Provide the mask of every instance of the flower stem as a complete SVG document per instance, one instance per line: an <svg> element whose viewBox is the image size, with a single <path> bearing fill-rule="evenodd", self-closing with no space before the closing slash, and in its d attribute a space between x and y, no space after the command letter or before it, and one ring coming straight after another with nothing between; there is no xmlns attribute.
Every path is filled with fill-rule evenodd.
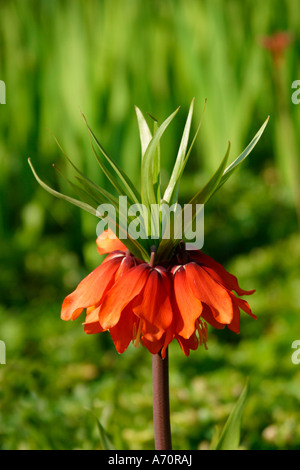
<svg viewBox="0 0 300 470"><path fill-rule="evenodd" d="M153 419L154 425L155 447L156 450L172 450L170 421L169 398L169 378L168 355L168 350L167 348L165 357L163 360L160 353L152 355L152 368L153 390Z"/></svg>
<svg viewBox="0 0 300 470"><path fill-rule="evenodd" d="M172 450L171 437L169 401L169 372L168 349L167 347L165 358L163 359L160 353L152 355L152 370L153 392L153 418L154 426L155 448L157 450ZM152 245L151 250L150 265L153 269L155 263L156 247Z"/></svg>

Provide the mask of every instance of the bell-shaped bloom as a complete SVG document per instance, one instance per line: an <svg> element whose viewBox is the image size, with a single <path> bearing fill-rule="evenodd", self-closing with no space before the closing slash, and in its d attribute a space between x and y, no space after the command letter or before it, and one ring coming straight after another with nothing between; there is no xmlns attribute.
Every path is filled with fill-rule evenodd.
<svg viewBox="0 0 300 470"><path fill-rule="evenodd" d="M99 267L89 274L64 301L61 315L64 320L75 319L86 309L86 316L84 327L86 333L91 334L109 331L118 353L124 353L131 341L137 346L140 342L153 354L160 352L161 356L165 357L167 347L175 338L185 355L207 342L207 323L218 329L226 326L235 333L239 333L240 309L254 317L247 302L236 296L251 294L255 291L246 291L240 288L236 277L226 271L224 267L199 250L181 252L166 266L153 266L137 259L129 253L119 240L101 235L97 240L98 252L103 254L113 250Z"/></svg>
<svg viewBox="0 0 300 470"><path fill-rule="evenodd" d="M113 287L107 292L99 309L98 314L98 320L101 331L109 330L117 350L119 353L124 352L132 340L136 346L140 343L141 339L151 343L160 340L171 324L173 318L170 300L170 279L166 270L161 267L152 268L147 263L142 263L125 272L115 283ZM87 315L86 326L86 332L92 332L89 327L90 320Z"/></svg>
<svg viewBox="0 0 300 470"><path fill-rule="evenodd" d="M240 295L251 295L255 290L247 291L240 288L238 284L237 278L225 270L224 267L199 250L187 252L188 261L183 264L172 266L171 271L173 278L173 300L172 305L177 318L175 331L176 337L185 353L196 347L194 334L197 333L200 345L202 342L206 343L207 335L207 330L205 326L205 322L218 329L224 328L226 326L235 333L239 333L240 313L240 308L253 317L256 318L252 313L248 303L244 300L237 297L233 291Z"/></svg>
<svg viewBox="0 0 300 470"><path fill-rule="evenodd" d="M84 279L80 282L75 291L66 297L63 303L60 317L64 320L76 319L81 314L84 309L89 309L99 306L105 294L111 287L119 276L126 270L131 268L136 262L132 256L125 256L126 247L117 239L113 239L110 230L104 233L111 236L111 238L107 237L102 234L97 240L97 249L102 255L111 252L101 264Z"/></svg>

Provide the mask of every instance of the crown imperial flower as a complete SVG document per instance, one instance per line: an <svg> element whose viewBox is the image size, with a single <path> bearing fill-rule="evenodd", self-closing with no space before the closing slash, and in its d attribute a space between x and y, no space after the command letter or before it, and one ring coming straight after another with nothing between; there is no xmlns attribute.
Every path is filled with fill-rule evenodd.
<svg viewBox="0 0 300 470"><path fill-rule="evenodd" d="M122 354L132 341L135 346L142 344L152 355L153 399L153 420L156 450L172 450L170 420L168 371L168 346L174 339L178 342L183 352L187 356L201 345L206 346L208 338L208 324L217 329L227 327L235 333L239 332L241 310L255 318L247 302L238 296L253 294L240 288L236 277L226 271L222 266L199 249L197 233L195 248L187 245L194 221L197 223L199 213L203 215L203 206L228 179L257 143L267 123L268 119L239 157L226 168L230 144L217 170L197 194L182 209L178 202L179 185L186 164L200 127L200 124L189 148L188 144L194 104L194 99L191 104L173 170L168 184L162 196L160 180L160 139L177 113L178 109L159 126L154 118L153 134L141 111L136 107L142 154L140 192L130 179L107 154L87 124L94 154L101 168L119 195L119 199L84 176L64 154L77 173L77 184L69 181L72 187L80 195L80 199L75 199L54 190L40 179L29 160L35 178L48 192L81 208L101 219L97 227L97 248L100 255L107 254L103 262L85 278L81 281L75 290L64 299L60 316L64 320L76 320L85 309L84 331L89 334L109 331L117 351ZM103 220L108 229L98 230ZM166 218L165 214L170 214L175 207L172 217ZM134 208L139 214L134 218Z"/></svg>
<svg viewBox="0 0 300 470"><path fill-rule="evenodd" d="M106 232L97 238L97 247L101 254L110 253L101 265L83 279L74 292L67 296L62 306L61 317L65 320L75 319L86 309L84 328L86 333L91 334L109 331L118 353L124 353L131 341L136 346L141 343L153 354L160 352L163 358L167 347L173 339L177 340L184 354L188 356L190 351L207 342L207 323L218 329L226 327L239 334L240 309L255 318L247 302L237 297L233 291L238 295L251 295L254 291L246 291L240 288L236 277L225 270L221 265L199 250L186 251L182 242L179 246L178 255L174 255L168 264L164 266L151 265L135 258L118 239L112 239L107 243Z"/></svg>
<svg viewBox="0 0 300 470"><path fill-rule="evenodd" d="M251 294L255 291L245 291L239 287L237 279L218 263L198 249L188 249L185 243L189 241L185 231L182 238L182 221L190 228L202 207L227 180L249 154L263 133L268 119L238 158L226 168L230 144L221 163L213 175L197 194L173 218L178 221L177 228L172 231L170 220L167 226L160 210L166 207L171 211L172 207L179 208L178 193L182 175L200 127L201 122L191 143L188 147L194 104L192 99L172 174L163 194L160 182L160 139L176 115L179 108L159 126L154 118L153 134L140 110L136 106L136 112L140 134L142 155L140 192L130 179L107 154L86 122L94 154L101 168L119 195L119 199L84 176L64 154L77 173L77 184L69 182L81 198L75 199L60 193L49 187L38 176L29 160L30 166L38 182L50 193L76 205L108 223L109 228L100 233L97 239L98 254L108 254L102 264L80 282L76 290L65 298L60 316L65 320L75 319L86 309L84 331L89 334L109 331L118 353L123 353L131 342L144 345L152 354L160 353L163 358L170 342L176 339L185 355L207 341L207 324L219 329L226 326L234 332L239 333L240 309L255 318L247 302L236 296ZM110 204L118 218L105 218L104 211L97 210L100 204ZM132 207L138 207L138 217L132 216ZM139 230L144 235L139 238L134 236ZM151 208L151 218L147 217Z"/></svg>

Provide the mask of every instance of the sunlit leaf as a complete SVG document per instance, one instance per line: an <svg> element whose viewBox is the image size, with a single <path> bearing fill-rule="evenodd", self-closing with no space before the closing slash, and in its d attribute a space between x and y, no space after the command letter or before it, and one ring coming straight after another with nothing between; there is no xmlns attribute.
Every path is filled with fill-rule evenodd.
<svg viewBox="0 0 300 470"><path fill-rule="evenodd" d="M106 162L107 162L108 166L103 163L95 150L93 146L92 147L97 160L101 167L104 172L111 182L116 188L120 194L125 195L130 199L132 203L138 203L140 199L140 196L134 184L122 169L114 162L101 145L93 132L89 126L86 119L84 115L82 114L84 120L88 129L90 135L96 144L101 153L104 157Z"/></svg>
<svg viewBox="0 0 300 470"><path fill-rule="evenodd" d="M168 185L165 191L163 199L165 201L168 203L172 203L172 198L174 191L178 184L178 180L180 176L182 167L184 163L186 156L186 152L188 144L192 118L194 105L194 98L191 103L183 134L182 137L179 149L171 177Z"/></svg>
<svg viewBox="0 0 300 470"><path fill-rule="evenodd" d="M99 434L101 449L104 450L115 450L115 448L111 440L108 435L97 416L96 415L93 411L87 408L86 409L87 411L91 413L91 415L95 418Z"/></svg>
<svg viewBox="0 0 300 470"><path fill-rule="evenodd" d="M228 146L225 155L218 168L214 174L201 190L189 201L188 205L192 205L193 213L192 217L188 224L184 217L182 218L185 222L185 232L189 228L197 214L197 205L204 204L208 201L214 192L218 185L222 177L224 170L226 166L230 150L230 142L228 142ZM183 209L183 214L185 213L185 209Z"/></svg>
<svg viewBox="0 0 300 470"><path fill-rule="evenodd" d="M152 168L153 188L157 203L159 204L161 200L161 187L160 174L161 170L160 159L161 155L160 150L160 142L159 140L156 151L153 158ZM148 114L153 121L153 134L154 136L157 131L158 127L158 122L153 116L148 113Z"/></svg>
<svg viewBox="0 0 300 470"><path fill-rule="evenodd" d="M182 149L179 149L179 153L178 166L175 171L173 170L174 175L174 179L169 189L167 189L164 195L164 201L168 201L171 205L178 201L178 195L180 182L186 165L197 137L200 130L206 106L207 99L205 103L200 121L197 129L193 139L187 152L184 156L182 151L186 142L187 143L188 138L188 134L190 131L190 127L189 116L191 121L192 116L194 100L193 100L190 107L189 113L184 131L185 137L183 134L181 145Z"/></svg>
<svg viewBox="0 0 300 470"><path fill-rule="evenodd" d="M102 188L95 183L84 175L69 157L64 150L55 135L50 131L49 131L53 137L56 143L67 160L74 169L81 177L75 177L80 183L88 195L89 194L95 201L99 200L98 205L105 202L110 202L115 205L118 203L118 200L107 191ZM69 184L71 184L74 188L74 184L68 180ZM62 173L60 172L62 176L66 179ZM99 194L102 196L100 198Z"/></svg>
<svg viewBox="0 0 300 470"><path fill-rule="evenodd" d="M268 117L262 126L252 140L244 150L235 161L228 166L225 170L223 175L218 186L215 191L219 189L227 180L237 168L240 163L247 157L256 145L262 135L269 120L269 115Z"/></svg>
<svg viewBox="0 0 300 470"><path fill-rule="evenodd" d="M95 203L96 208L82 201L68 196L53 189L41 180L37 174L29 158L28 161L34 176L39 184L47 191L54 196L58 198L66 201L86 211L99 218L99 215L97 211L98 204ZM145 259L149 258L149 255L145 248L136 240L131 238L125 229L118 224L117 224L113 231L117 233L116 227L122 231L127 235L127 238L122 240L123 242L137 258L141 259Z"/></svg>
<svg viewBox="0 0 300 470"><path fill-rule="evenodd" d="M82 209L96 216L97 212L96 208L92 207L92 206L81 201L70 197L59 192L53 189L41 180L35 171L35 170L29 158L28 160L29 164L34 175L38 183L47 191L51 194L58 198L66 201L81 208Z"/></svg>
<svg viewBox="0 0 300 470"><path fill-rule="evenodd" d="M143 157L150 142L152 138L152 134L146 121L140 109L136 106L135 105L135 110L136 112L139 130L141 144L142 156Z"/></svg>
<svg viewBox="0 0 300 470"><path fill-rule="evenodd" d="M174 118L180 109L178 107L158 128L156 132L148 146L142 161L141 182L141 191L142 203L149 209L152 204L156 204L161 201L157 201L153 185L153 159L157 150L157 147L162 136L165 131L170 123ZM154 219L154 225L157 234L159 230L158 225L158 221Z"/></svg>
<svg viewBox="0 0 300 470"><path fill-rule="evenodd" d="M214 450L234 450L238 449L240 443L240 439L242 419L245 403L248 391L248 378L246 384L241 394L230 415L222 431L219 439L215 446Z"/></svg>

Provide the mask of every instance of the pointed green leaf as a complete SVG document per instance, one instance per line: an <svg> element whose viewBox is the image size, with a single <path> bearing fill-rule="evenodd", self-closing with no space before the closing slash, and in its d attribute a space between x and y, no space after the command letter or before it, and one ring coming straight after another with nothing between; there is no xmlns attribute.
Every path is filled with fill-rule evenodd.
<svg viewBox="0 0 300 470"><path fill-rule="evenodd" d="M57 166L53 164L53 167L67 183L71 186L75 193L79 196L82 201L92 205L97 204L97 206L102 203L105 199L100 199L101 197L99 193L95 195L93 195L90 190L90 192L88 192L83 188L75 184L71 181L59 170Z"/></svg>
<svg viewBox="0 0 300 470"><path fill-rule="evenodd" d="M72 198L57 191L53 189L41 180L37 174L32 164L30 159L28 159L29 164L34 175L38 183L47 191L54 196L58 198L66 201L86 211L99 218L97 211L98 203L96 208L92 206L79 200ZM145 248L135 240L130 237L126 230L125 230L117 224L116 225L119 229L124 231L127 235L127 239L123 240L122 241L137 258L145 260L149 260L149 255ZM113 231L116 233L116 230Z"/></svg>
<svg viewBox="0 0 300 470"><path fill-rule="evenodd" d="M141 177L142 181L142 201L147 207L150 204L154 204L157 202L154 194L153 185L153 179L152 168L153 158L155 153L157 149L158 144L163 134L170 123L174 118L178 112L180 108L177 108L158 128L154 136L149 144L145 153L144 158L142 164L142 173Z"/></svg>
<svg viewBox="0 0 300 470"><path fill-rule="evenodd" d="M136 112L139 130L141 145L142 157L142 159L150 142L152 138L152 134L144 117L140 109L136 106L135 105L135 110Z"/></svg>
<svg viewBox="0 0 300 470"><path fill-rule="evenodd" d="M194 105L194 97L190 106L190 107L183 134L182 137L179 149L171 177L168 185L165 191L163 199L168 203L171 203L174 190L178 185L177 185L179 177L182 173L181 170L184 164L184 159L185 161L189 137Z"/></svg>
<svg viewBox="0 0 300 470"><path fill-rule="evenodd" d="M152 204L160 203L156 199L153 187L153 160L157 147L162 136L165 131L170 123L174 118L180 109L178 107L159 127L156 132L148 146L143 159L142 163L141 186L142 189L141 194L142 198L142 202L146 207L150 207L151 203Z"/></svg>
<svg viewBox="0 0 300 470"><path fill-rule="evenodd" d="M99 197L98 192L102 196L108 200L100 198L100 202L98 204L109 201L109 202L113 203L114 200L117 204L117 199L109 193L96 184L82 173L69 157L63 149L55 135L50 131L49 131L53 137L56 143L67 160L74 169L82 178L75 177L81 184L86 192L95 200L98 201ZM74 185L69 181L68 179L69 184ZM62 173L60 174L66 179Z"/></svg>
<svg viewBox="0 0 300 470"><path fill-rule="evenodd" d="M197 205L204 204L208 201L218 184L222 176L227 163L228 158L230 149L230 142L228 142L227 150L223 159L217 170L211 178L201 190L190 200L188 204L193 206L193 211L191 220L188 222L187 218L185 215L185 208L183 208L180 214L179 218L179 222L184 223L184 227L182 227L182 234L187 233L193 221L197 214ZM163 239L159 246L158 253L163 259L168 259L174 249L180 240L176 237L168 243Z"/></svg>
<svg viewBox="0 0 300 470"><path fill-rule="evenodd" d="M224 172L224 173L218 186L215 191L219 189L227 180L237 168L240 163L247 157L256 145L264 131L267 124L269 120L269 115L268 117L257 133L252 140L244 150L235 161L228 166Z"/></svg>
<svg viewBox="0 0 300 470"><path fill-rule="evenodd" d="M39 178L32 164L30 159L28 159L29 164L34 175L38 183L47 191L54 196L71 203L71 204L75 205L88 212L96 216L97 210L96 212L96 208L92 207L92 206L81 201L70 197L59 192L55 190L50 187Z"/></svg>
<svg viewBox="0 0 300 470"><path fill-rule="evenodd" d="M84 120L88 129L90 135L93 139L101 153L104 157L112 172L108 168L107 166L103 164L95 151L93 146L94 153L98 162L103 170L105 168L105 173L112 183L118 190L119 194L125 195L134 203L138 203L140 199L140 196L135 186L125 172L123 172L107 153L101 145L89 126L86 119L84 115L82 114ZM116 177L120 182L118 185Z"/></svg>
<svg viewBox="0 0 300 470"><path fill-rule="evenodd" d="M93 411L87 408L86 409L87 411L91 413L91 415L95 418L99 433L100 443L102 451L103 450L115 450L115 448L112 442L107 433L103 427L100 421L96 415Z"/></svg>
<svg viewBox="0 0 300 470"><path fill-rule="evenodd" d="M230 150L230 142L228 142L228 146L224 157L221 163L215 173L202 189L188 202L196 207L196 204L204 204L207 202L218 186L224 172L224 169L226 166Z"/></svg>
<svg viewBox="0 0 300 470"><path fill-rule="evenodd" d="M99 204L106 203L111 203L116 209L118 206L118 199L112 195L107 191L97 185L93 184L91 184L90 180L83 176L82 178L80 177L75 176L75 177L80 183L87 193L89 194L96 199L100 200Z"/></svg>
<svg viewBox="0 0 300 470"><path fill-rule="evenodd" d="M161 154L160 153L160 142L159 140L156 151L153 158L152 168L153 182L153 187L154 193L156 196L156 201L159 203L161 199L161 190L160 173L161 169L160 158ZM153 116L148 113L148 114L153 121L153 134L154 136L157 131L158 127L158 122Z"/></svg>
<svg viewBox="0 0 300 470"><path fill-rule="evenodd" d="M198 127L195 134L188 151L186 156L186 160L188 160L190 154L195 142L201 127L204 115L206 109L207 99L205 99L205 101L201 117Z"/></svg>
<svg viewBox="0 0 300 470"><path fill-rule="evenodd" d="M141 178L141 191L142 203L150 210L152 203L153 205L161 203L157 201L156 196L154 191L153 180L153 160L157 151L158 146L161 138L168 126L178 112L180 108L177 108L158 128L156 132L148 146L142 161ZM159 233L159 220L156 216L153 221L153 225L155 233Z"/></svg>
<svg viewBox="0 0 300 470"><path fill-rule="evenodd" d="M170 201L168 202L172 205L178 201L178 196L180 181L187 163L193 147L201 127L206 107L207 100L205 100L205 102L200 121L197 129L195 134L188 151L185 156L185 157L182 161L180 166L178 167L178 171L175 172L176 180L174 187L171 193L171 198L168 193L165 196L170 197ZM193 105L193 101L192 100L191 106ZM191 112L191 108L190 106L190 110Z"/></svg>
<svg viewBox="0 0 300 470"><path fill-rule="evenodd" d="M214 431L210 445L210 449L208 450L216 450L216 448L218 444L220 437L221 431L219 426L215 426Z"/></svg>
<svg viewBox="0 0 300 470"><path fill-rule="evenodd" d="M227 421L220 436L219 440L215 447L215 450L234 450L238 449L240 442L240 438L242 419L244 408L249 386L248 385L248 378L247 382Z"/></svg>

